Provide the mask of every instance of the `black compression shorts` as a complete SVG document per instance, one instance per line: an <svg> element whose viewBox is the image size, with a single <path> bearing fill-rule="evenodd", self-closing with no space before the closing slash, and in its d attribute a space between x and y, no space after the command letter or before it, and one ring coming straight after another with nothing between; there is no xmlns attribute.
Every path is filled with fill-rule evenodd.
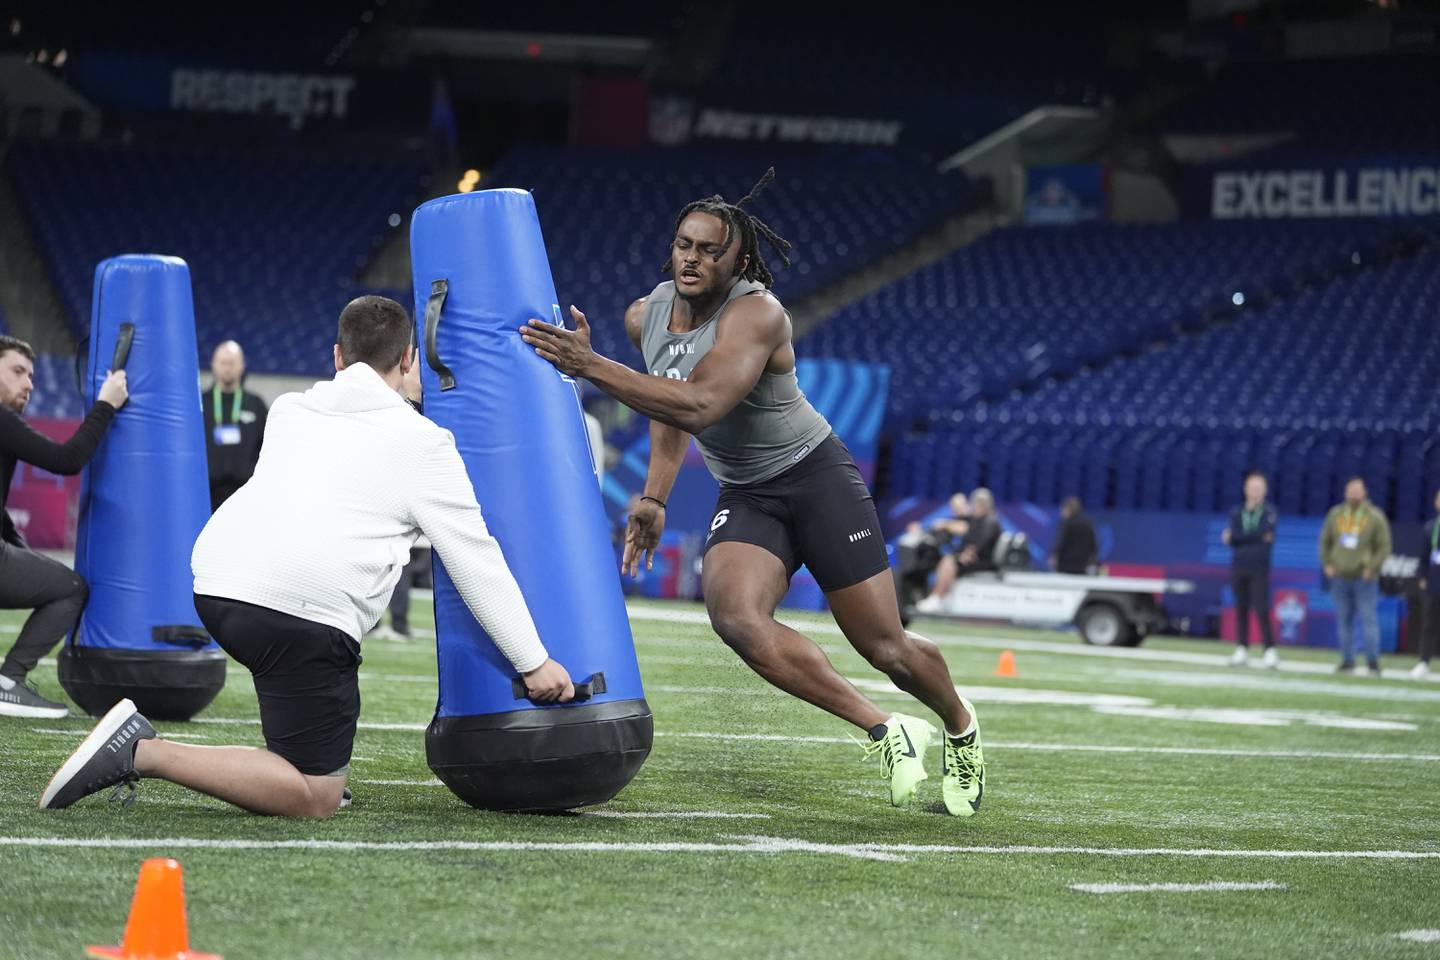
<svg viewBox="0 0 1440 960"><path fill-rule="evenodd" d="M875 503L847 447L833 433L799 463L773 479L754 484L722 486L704 549L726 541L754 544L777 556L785 564L787 579L803 564L809 568L822 590L828 593L854 585L890 568Z"/></svg>
<svg viewBox="0 0 1440 960"><path fill-rule="evenodd" d="M268 750L287 760L302 774L317 776L342 775L348 770L360 709L358 670L361 660L358 643L338 629L260 606L229 599L197 595L194 604L206 629L224 651L252 672L259 703L261 724Z"/></svg>

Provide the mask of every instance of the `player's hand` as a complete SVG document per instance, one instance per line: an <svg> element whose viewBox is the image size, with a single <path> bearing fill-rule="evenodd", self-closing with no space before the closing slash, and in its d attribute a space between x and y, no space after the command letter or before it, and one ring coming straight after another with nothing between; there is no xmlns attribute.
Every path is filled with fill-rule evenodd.
<svg viewBox="0 0 1440 960"><path fill-rule="evenodd" d="M907 533L916 535L924 533L924 529L920 523L916 521L911 521L906 528Z"/></svg>
<svg viewBox="0 0 1440 960"><path fill-rule="evenodd" d="M1222 533L1222 541L1225 545L1229 545L1231 543L1232 535L1230 529L1227 527Z"/></svg>
<svg viewBox="0 0 1440 960"><path fill-rule="evenodd" d="M1323 565L1323 572L1326 578L1335 578L1335 568L1331 565Z"/></svg>
<svg viewBox="0 0 1440 960"><path fill-rule="evenodd" d="M98 393L98 400L107 403L118 410L124 406L129 398L127 376L124 370L117 371L107 371L107 376Z"/></svg>
<svg viewBox="0 0 1440 960"><path fill-rule="evenodd" d="M640 564L643 555L646 570L653 569L654 554L664 529L665 521L665 508L652 500L641 500L629 517L627 523L622 564L622 576L632 576L638 579L641 573Z"/></svg>
<svg viewBox="0 0 1440 960"><path fill-rule="evenodd" d="M522 676L526 689L527 698L535 702L567 702L573 699L575 692L570 676L564 667L552 659L547 659L541 666Z"/></svg>
<svg viewBox="0 0 1440 960"><path fill-rule="evenodd" d="M1058 569L1058 560L1056 556L1053 555L1048 558L1049 567L1053 570Z"/></svg>
<svg viewBox="0 0 1440 960"><path fill-rule="evenodd" d="M1362 580L1367 581L1374 579L1375 573L1374 571L1368 568L1363 568L1361 572Z"/></svg>
<svg viewBox="0 0 1440 960"><path fill-rule="evenodd" d="M591 345L590 328L584 314L572 305L569 309L577 327L573 331L536 319L531 320L519 330L524 341L533 347L539 355L567 375L583 377L596 357Z"/></svg>

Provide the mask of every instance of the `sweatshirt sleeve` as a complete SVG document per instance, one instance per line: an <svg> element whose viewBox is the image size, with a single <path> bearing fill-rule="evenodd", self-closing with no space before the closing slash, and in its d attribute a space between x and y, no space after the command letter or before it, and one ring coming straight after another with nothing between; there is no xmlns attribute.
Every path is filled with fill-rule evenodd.
<svg viewBox="0 0 1440 960"><path fill-rule="evenodd" d="M411 510L415 522L440 557L450 577L471 612L501 652L521 674L532 671L549 659L527 606L496 539L490 535L465 468L452 439L447 435L444 441L435 444L421 462L417 488L419 492Z"/></svg>
<svg viewBox="0 0 1440 960"><path fill-rule="evenodd" d="M96 402L72 437L64 443L57 443L30 427L19 415L7 410L0 414L0 447L19 460L58 475L75 475L81 471L94 453L107 427L116 414L116 408L105 402Z"/></svg>

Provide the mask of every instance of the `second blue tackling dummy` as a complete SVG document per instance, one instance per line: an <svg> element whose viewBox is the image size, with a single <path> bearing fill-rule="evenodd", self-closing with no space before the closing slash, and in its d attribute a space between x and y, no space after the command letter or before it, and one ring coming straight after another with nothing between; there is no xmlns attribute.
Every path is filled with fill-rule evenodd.
<svg viewBox="0 0 1440 960"><path fill-rule="evenodd" d="M491 190L440 198L418 207L412 222L412 255L425 414L454 435L491 533L498 539L550 656L567 668L577 687L577 698L568 704L540 706L526 700L516 673L476 622L436 557L434 589L440 699L426 738L429 767L458 797L476 807L503 810L560 810L609 800L633 778L649 754L653 733L576 385L534 354L516 332L530 318L561 319L532 197L522 190Z"/></svg>
<svg viewBox="0 0 1440 960"><path fill-rule="evenodd" d="M127 370L130 397L83 473L75 567L90 586L89 602L58 659L58 678L69 695L91 715L100 716L121 699L129 698L152 719L187 720L210 704L225 683L226 658L201 625L194 606L189 554L210 513L207 463L197 383L198 352L188 265L178 257L128 254L103 261L96 268L85 394L92 404L110 368Z"/></svg>

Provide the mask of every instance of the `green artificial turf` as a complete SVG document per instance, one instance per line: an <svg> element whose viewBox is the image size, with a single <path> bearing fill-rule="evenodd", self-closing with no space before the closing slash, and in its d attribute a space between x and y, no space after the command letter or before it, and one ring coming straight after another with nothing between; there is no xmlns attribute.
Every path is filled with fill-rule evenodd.
<svg viewBox="0 0 1440 960"><path fill-rule="evenodd" d="M88 728L90 720L0 720L6 755L0 763L0 958L80 957L83 944L118 943L141 859L172 854L185 865L192 947L239 960L474 957L663 958L877 957L1018 958L1428 956L1437 946L1396 939L1399 932L1440 927L1440 859L1272 857L1246 851L1440 851L1440 684L1224 668L1219 644L1155 638L1138 650L1097 657L1065 633L919 623L918 628L942 644L958 686L975 693L990 771L982 814L963 821L939 813L938 749L916 810L890 809L876 763L862 764L843 723L770 689L715 638L694 605L635 604L631 616L658 737L641 774L604 810L662 815L648 818L503 815L473 811L431 780L422 740L435 703L433 644L367 642L362 676L363 714L351 773L355 804L326 823L256 818L169 784L146 781L128 811L93 797L64 812L39 812L34 802L51 773ZM158 725L200 743L261 743L249 676L232 669L226 689L200 719L241 721ZM924 712L863 664L825 617L802 617L845 675L864 681L882 706ZM1225 882L1283 884L1270 890L1092 894L1070 885ZM141 841L141 846L23 846L16 838ZM992 677L1000 650L1015 649L1019 677ZM52 663L35 674L42 693L59 695ZM313 840L380 847L279 847L279 841ZM1287 652L1287 664L1332 662L1324 652ZM0 617L0 649L12 638L22 615ZM412 623L431 630L429 603L417 602ZM1209 850L1203 857L1141 851L1157 850Z"/></svg>

